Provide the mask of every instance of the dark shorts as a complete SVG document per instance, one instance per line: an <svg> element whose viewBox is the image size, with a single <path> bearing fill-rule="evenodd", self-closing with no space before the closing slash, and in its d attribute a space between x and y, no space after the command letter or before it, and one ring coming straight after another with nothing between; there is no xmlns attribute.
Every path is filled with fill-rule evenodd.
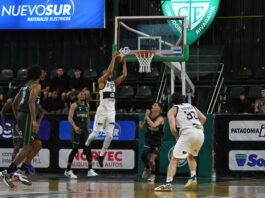
<svg viewBox="0 0 265 198"><path fill-rule="evenodd" d="M22 131L17 132L15 129L15 125L14 127L12 127L13 141L13 143L21 143L22 145L23 141L23 138Z"/></svg>
<svg viewBox="0 0 265 198"><path fill-rule="evenodd" d="M23 140L22 139L23 145L33 145L34 141L39 140L40 140L39 134L34 132L33 131L32 119L30 113L23 112L19 112L17 116L17 122L19 127L22 132Z"/></svg>
<svg viewBox="0 0 265 198"><path fill-rule="evenodd" d="M73 127L71 127L71 137L72 147L75 148L84 148L86 140L87 140L88 136L88 131L83 129L81 129L81 132L82 133L78 134L75 132Z"/></svg>
<svg viewBox="0 0 265 198"><path fill-rule="evenodd" d="M144 147L144 149L147 150L149 150L150 153L157 154L157 156L160 152L161 148L161 144L157 145L153 145L147 144L145 142Z"/></svg>

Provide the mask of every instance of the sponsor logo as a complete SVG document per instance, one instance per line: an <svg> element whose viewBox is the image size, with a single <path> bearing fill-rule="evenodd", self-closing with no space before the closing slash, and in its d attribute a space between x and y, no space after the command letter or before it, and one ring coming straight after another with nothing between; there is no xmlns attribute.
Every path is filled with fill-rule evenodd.
<svg viewBox="0 0 265 198"><path fill-rule="evenodd" d="M48 140L50 137L50 122L46 120L43 120L40 125L39 131L39 135L41 140ZM12 139L13 135L12 133L12 129L8 130L6 130L3 126L1 120L0 122L0 139ZM11 126L13 122L12 120L7 120L6 123L9 126Z"/></svg>
<svg viewBox="0 0 265 198"><path fill-rule="evenodd" d="M180 159L180 160L177 166L178 168L181 167L185 166L187 163L187 159ZM168 153L168 157L169 163L172 157L173 153L173 151L175 146L171 147Z"/></svg>
<svg viewBox="0 0 265 198"><path fill-rule="evenodd" d="M251 170L256 171L265 170L265 151L256 151L252 150L254 151L230 151L229 154L229 166L230 170Z"/></svg>
<svg viewBox="0 0 265 198"><path fill-rule="evenodd" d="M0 29L61 29L84 28L103 28L105 25L105 0L89 1L63 0L22 0L0 0Z"/></svg>
<svg viewBox="0 0 265 198"><path fill-rule="evenodd" d="M187 16L189 23L189 29L187 33L187 42L189 45L196 41L199 37L203 35L203 34L212 22L217 12L219 4L219 0L167 0L169 1L162 0L161 2L164 15L167 16ZM179 21L173 20L167 21L171 27L173 31L175 31L177 35L181 35L182 31L182 25Z"/></svg>
<svg viewBox="0 0 265 198"><path fill-rule="evenodd" d="M133 150L124 150L120 149L122 150L109 150L105 153L104 158L103 164L105 169L134 169L135 165L135 154ZM73 168L86 168L88 167L88 163L85 154L81 151L83 150L79 150L75 157L73 162L72 165ZM71 150L72 149L61 149L59 152L59 167L62 168L66 168L69 154L70 154ZM96 155L100 154L100 150L97 149L95 150L92 149L92 167L95 168L100 168L100 167L96 159Z"/></svg>
<svg viewBox="0 0 265 198"><path fill-rule="evenodd" d="M12 137L12 130L10 130L12 129L8 130L3 127L2 121L0 121L0 139L11 139ZM6 121L6 125L11 126L9 127L13 127L12 126L13 121Z"/></svg>
<svg viewBox="0 0 265 198"><path fill-rule="evenodd" d="M237 164L239 165L237 166L244 166L247 158L247 155L245 154L236 154L235 156Z"/></svg>
<svg viewBox="0 0 265 198"><path fill-rule="evenodd" d="M229 139L233 141L265 141L265 121L230 121L229 124Z"/></svg>
<svg viewBox="0 0 265 198"><path fill-rule="evenodd" d="M48 19L46 20L53 19L48 17L53 16L70 16L74 14L74 8L75 6L73 0L63 0L60 2L53 0L49 0L45 3L37 3L38 1L35 2L35 4L15 4L3 5L1 9L1 15L2 17L7 16L16 16L14 17L21 16L28 16L27 20L30 21L38 19L43 20ZM32 18L30 17L34 16L37 18ZM41 17L45 17L46 18L41 18Z"/></svg>
<svg viewBox="0 0 265 198"><path fill-rule="evenodd" d="M113 132L113 140L134 140L135 138L135 130L136 126L134 121L116 121L115 124ZM60 124L60 128L59 135L61 140L70 140L71 138L71 126L69 122L70 121L61 121ZM103 131L99 132L99 136L95 139L98 140L104 140L106 136L105 129ZM93 132L94 122L95 121L90 121L90 125L89 134L90 134Z"/></svg>
<svg viewBox="0 0 265 198"><path fill-rule="evenodd" d="M37 155L32 159L31 163L34 168L48 168L50 165L50 153L49 149L41 149ZM1 148L0 151L0 167L7 167L11 164L12 160L11 158L12 158L13 149L11 148Z"/></svg>

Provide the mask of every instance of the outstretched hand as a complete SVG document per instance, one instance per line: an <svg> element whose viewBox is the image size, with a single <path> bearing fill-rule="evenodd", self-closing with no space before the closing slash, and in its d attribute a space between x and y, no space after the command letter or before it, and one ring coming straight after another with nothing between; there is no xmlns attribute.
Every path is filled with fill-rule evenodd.
<svg viewBox="0 0 265 198"><path fill-rule="evenodd" d="M139 124L140 129L143 129L144 127L144 122L140 121Z"/></svg>
<svg viewBox="0 0 265 198"><path fill-rule="evenodd" d="M116 58L119 53L118 51L117 51L113 53L112 57L115 58Z"/></svg>

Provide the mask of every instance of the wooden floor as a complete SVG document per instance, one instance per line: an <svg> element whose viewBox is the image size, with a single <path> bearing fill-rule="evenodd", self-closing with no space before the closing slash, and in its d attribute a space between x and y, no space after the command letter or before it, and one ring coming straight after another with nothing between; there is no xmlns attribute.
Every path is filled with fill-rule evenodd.
<svg viewBox="0 0 265 198"><path fill-rule="evenodd" d="M215 197L250 198L265 198L265 179L220 179L215 181L210 178L199 178L198 183L200 184L193 190L186 190L182 187L186 182L188 178L175 178L173 186L173 192L154 192L152 189L165 181L165 178L159 179L157 183L149 183L143 180L142 181L135 179L135 176L115 176L105 175L91 178L91 177L80 176L78 180L70 180L61 175L47 175L41 174L32 177L33 185L31 186L26 186L17 182L13 183L17 186L13 189L7 188L1 180L0 185L0 197L15 198L27 197L56 198L92 198L96 197L107 198L122 198L126 197L131 198L140 198L144 197L149 198L171 198L175 197L180 198L188 198L207 197L211 198Z"/></svg>

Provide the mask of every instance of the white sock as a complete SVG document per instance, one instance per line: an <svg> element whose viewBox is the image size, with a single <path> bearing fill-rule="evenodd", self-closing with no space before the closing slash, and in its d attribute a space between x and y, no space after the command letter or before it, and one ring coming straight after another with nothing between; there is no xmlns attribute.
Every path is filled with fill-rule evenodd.
<svg viewBox="0 0 265 198"><path fill-rule="evenodd" d="M166 182L167 183L169 183L173 181L173 178L171 177L167 177Z"/></svg>
<svg viewBox="0 0 265 198"><path fill-rule="evenodd" d="M190 174L191 174L191 178L194 176L196 176L196 171L191 171Z"/></svg>

